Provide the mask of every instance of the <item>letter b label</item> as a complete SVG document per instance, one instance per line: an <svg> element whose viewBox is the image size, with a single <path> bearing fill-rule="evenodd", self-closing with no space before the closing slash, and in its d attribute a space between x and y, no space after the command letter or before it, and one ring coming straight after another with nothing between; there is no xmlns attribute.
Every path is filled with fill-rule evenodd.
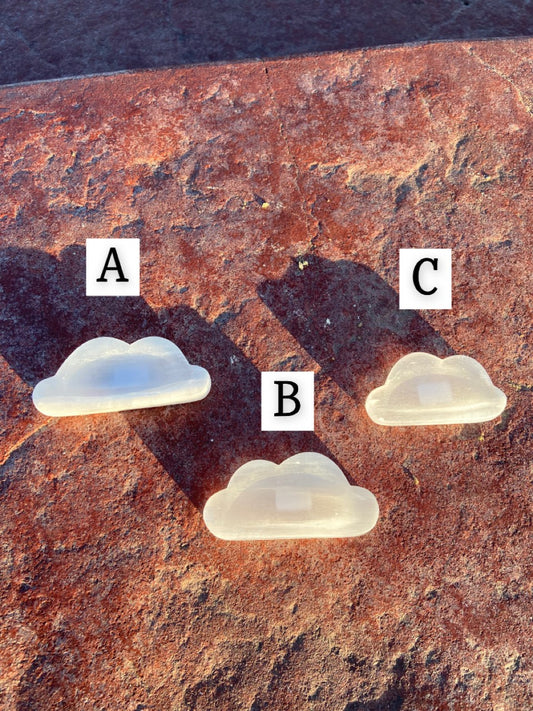
<svg viewBox="0 0 533 711"><path fill-rule="evenodd" d="M452 278L451 249L399 249L399 309L452 309Z"/></svg>
<svg viewBox="0 0 533 711"><path fill-rule="evenodd" d="M88 238L86 242L86 296L140 296L140 240L136 238L114 239L98 239Z"/></svg>
<svg viewBox="0 0 533 711"><path fill-rule="evenodd" d="M261 430L266 431L314 431L314 372L262 372L261 377Z"/></svg>

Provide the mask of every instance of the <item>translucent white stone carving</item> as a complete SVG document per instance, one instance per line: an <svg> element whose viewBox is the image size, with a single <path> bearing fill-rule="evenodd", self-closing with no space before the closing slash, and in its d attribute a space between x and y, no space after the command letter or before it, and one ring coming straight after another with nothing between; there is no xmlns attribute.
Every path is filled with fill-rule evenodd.
<svg viewBox="0 0 533 711"><path fill-rule="evenodd" d="M228 540L243 540L348 537L361 535L371 530L378 520L379 508L375 497L369 490L356 486L351 486L337 465L320 453L306 452L292 456L279 465L265 460L253 460L238 468L229 481L227 488L214 494L206 503L203 515L208 529L217 537Z"/></svg>
<svg viewBox="0 0 533 711"><path fill-rule="evenodd" d="M497 417L506 407L506 395L493 384L485 369L473 358L461 354L442 359L428 353L416 352L402 357L392 368L384 385L375 389L368 395L365 405L368 414L373 421L382 425L421 425L483 422Z"/></svg>
<svg viewBox="0 0 533 711"><path fill-rule="evenodd" d="M91 340L78 347L65 361L54 376L39 382L33 392L33 402L38 410L49 416L77 415L110 412L175 404L200 400L208 394L211 384L210 376L204 368L190 364L180 349L169 340L159 337L148 337L139 340L130 345L118 339L107 337L99 337Z"/></svg>

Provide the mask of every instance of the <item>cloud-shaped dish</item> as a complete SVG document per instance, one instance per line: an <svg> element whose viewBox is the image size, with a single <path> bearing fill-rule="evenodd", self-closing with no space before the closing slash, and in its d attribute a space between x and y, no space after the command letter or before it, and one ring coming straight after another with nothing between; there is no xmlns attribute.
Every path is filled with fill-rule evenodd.
<svg viewBox="0 0 533 711"><path fill-rule="evenodd" d="M375 389L368 395L365 405L368 414L373 421L379 424L396 426L468 423L483 422L497 417L506 406L506 395L493 384L485 369L472 357L456 355L442 359L428 353L416 352L402 357L392 368L384 385Z"/></svg>
<svg viewBox="0 0 533 711"><path fill-rule="evenodd" d="M118 339L107 337L99 337L86 342L75 350L60 367L55 376L39 382L33 390L33 401L36 409L49 416L79 415L119 411L189 402L202 399L208 394L211 384L210 376L204 368L190 364L180 349L169 340L159 337L148 337L139 340L130 345Z"/></svg>
<svg viewBox="0 0 533 711"><path fill-rule="evenodd" d="M210 497L205 506L203 516L208 529L217 537L228 540L244 540L347 537L362 535L375 527L379 513L378 503L371 492L363 488L350 485L337 465L320 453L306 452L292 456L279 465L265 460L255 460L248 462L235 471L226 488Z"/></svg>

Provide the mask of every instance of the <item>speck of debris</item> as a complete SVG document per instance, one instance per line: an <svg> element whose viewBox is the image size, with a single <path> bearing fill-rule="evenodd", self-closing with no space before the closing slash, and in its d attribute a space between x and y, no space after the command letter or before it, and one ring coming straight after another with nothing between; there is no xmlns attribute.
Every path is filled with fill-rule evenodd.
<svg viewBox="0 0 533 711"><path fill-rule="evenodd" d="M271 204L262 197L256 194L254 194L254 200L260 205L262 209L268 209L269 205Z"/></svg>
<svg viewBox="0 0 533 711"><path fill-rule="evenodd" d="M416 476L405 463L401 465L404 472L405 473L411 478L417 490L420 490L420 482Z"/></svg>
<svg viewBox="0 0 533 711"><path fill-rule="evenodd" d="M299 259L298 262L298 266L299 270L303 271L308 265L308 261Z"/></svg>
<svg viewBox="0 0 533 711"><path fill-rule="evenodd" d="M509 382L511 383L509 383L512 388L517 391L533 391L533 385L531 384Z"/></svg>
<svg viewBox="0 0 533 711"><path fill-rule="evenodd" d="M331 326L331 322L329 318L326 318L325 325L329 326L330 324Z"/></svg>

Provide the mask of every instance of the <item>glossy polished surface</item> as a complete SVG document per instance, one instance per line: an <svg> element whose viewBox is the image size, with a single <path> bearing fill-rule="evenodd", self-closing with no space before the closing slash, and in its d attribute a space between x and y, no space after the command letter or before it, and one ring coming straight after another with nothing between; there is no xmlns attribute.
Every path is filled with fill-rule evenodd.
<svg viewBox="0 0 533 711"><path fill-rule="evenodd" d="M204 511L204 520L209 530L218 537L229 540L249 540L268 539L346 537L362 535L375 527L379 513L379 507L373 494L364 488L350 485L337 465L320 453L306 452L292 456L279 465L265 460L253 460L243 465L233 474L227 488L214 494L207 502Z"/></svg>
<svg viewBox="0 0 533 711"><path fill-rule="evenodd" d="M190 364L179 348L169 340L159 337L149 337L141 339L130 345L118 339L106 337L100 337L89 341L77 348L66 360L54 376L38 383L33 392L33 401L36 408L46 415L55 416L75 415L110 412L190 402L201 399L207 395L210 389L210 376L204 368Z"/></svg>
<svg viewBox="0 0 533 711"><path fill-rule="evenodd" d="M368 414L374 422L384 425L421 425L483 422L497 417L504 409L507 401L504 393L493 385L485 369L472 357L457 355L442 359L430 354L417 352L406 355L393 366L384 385L375 389L368 395L365 405Z"/></svg>

